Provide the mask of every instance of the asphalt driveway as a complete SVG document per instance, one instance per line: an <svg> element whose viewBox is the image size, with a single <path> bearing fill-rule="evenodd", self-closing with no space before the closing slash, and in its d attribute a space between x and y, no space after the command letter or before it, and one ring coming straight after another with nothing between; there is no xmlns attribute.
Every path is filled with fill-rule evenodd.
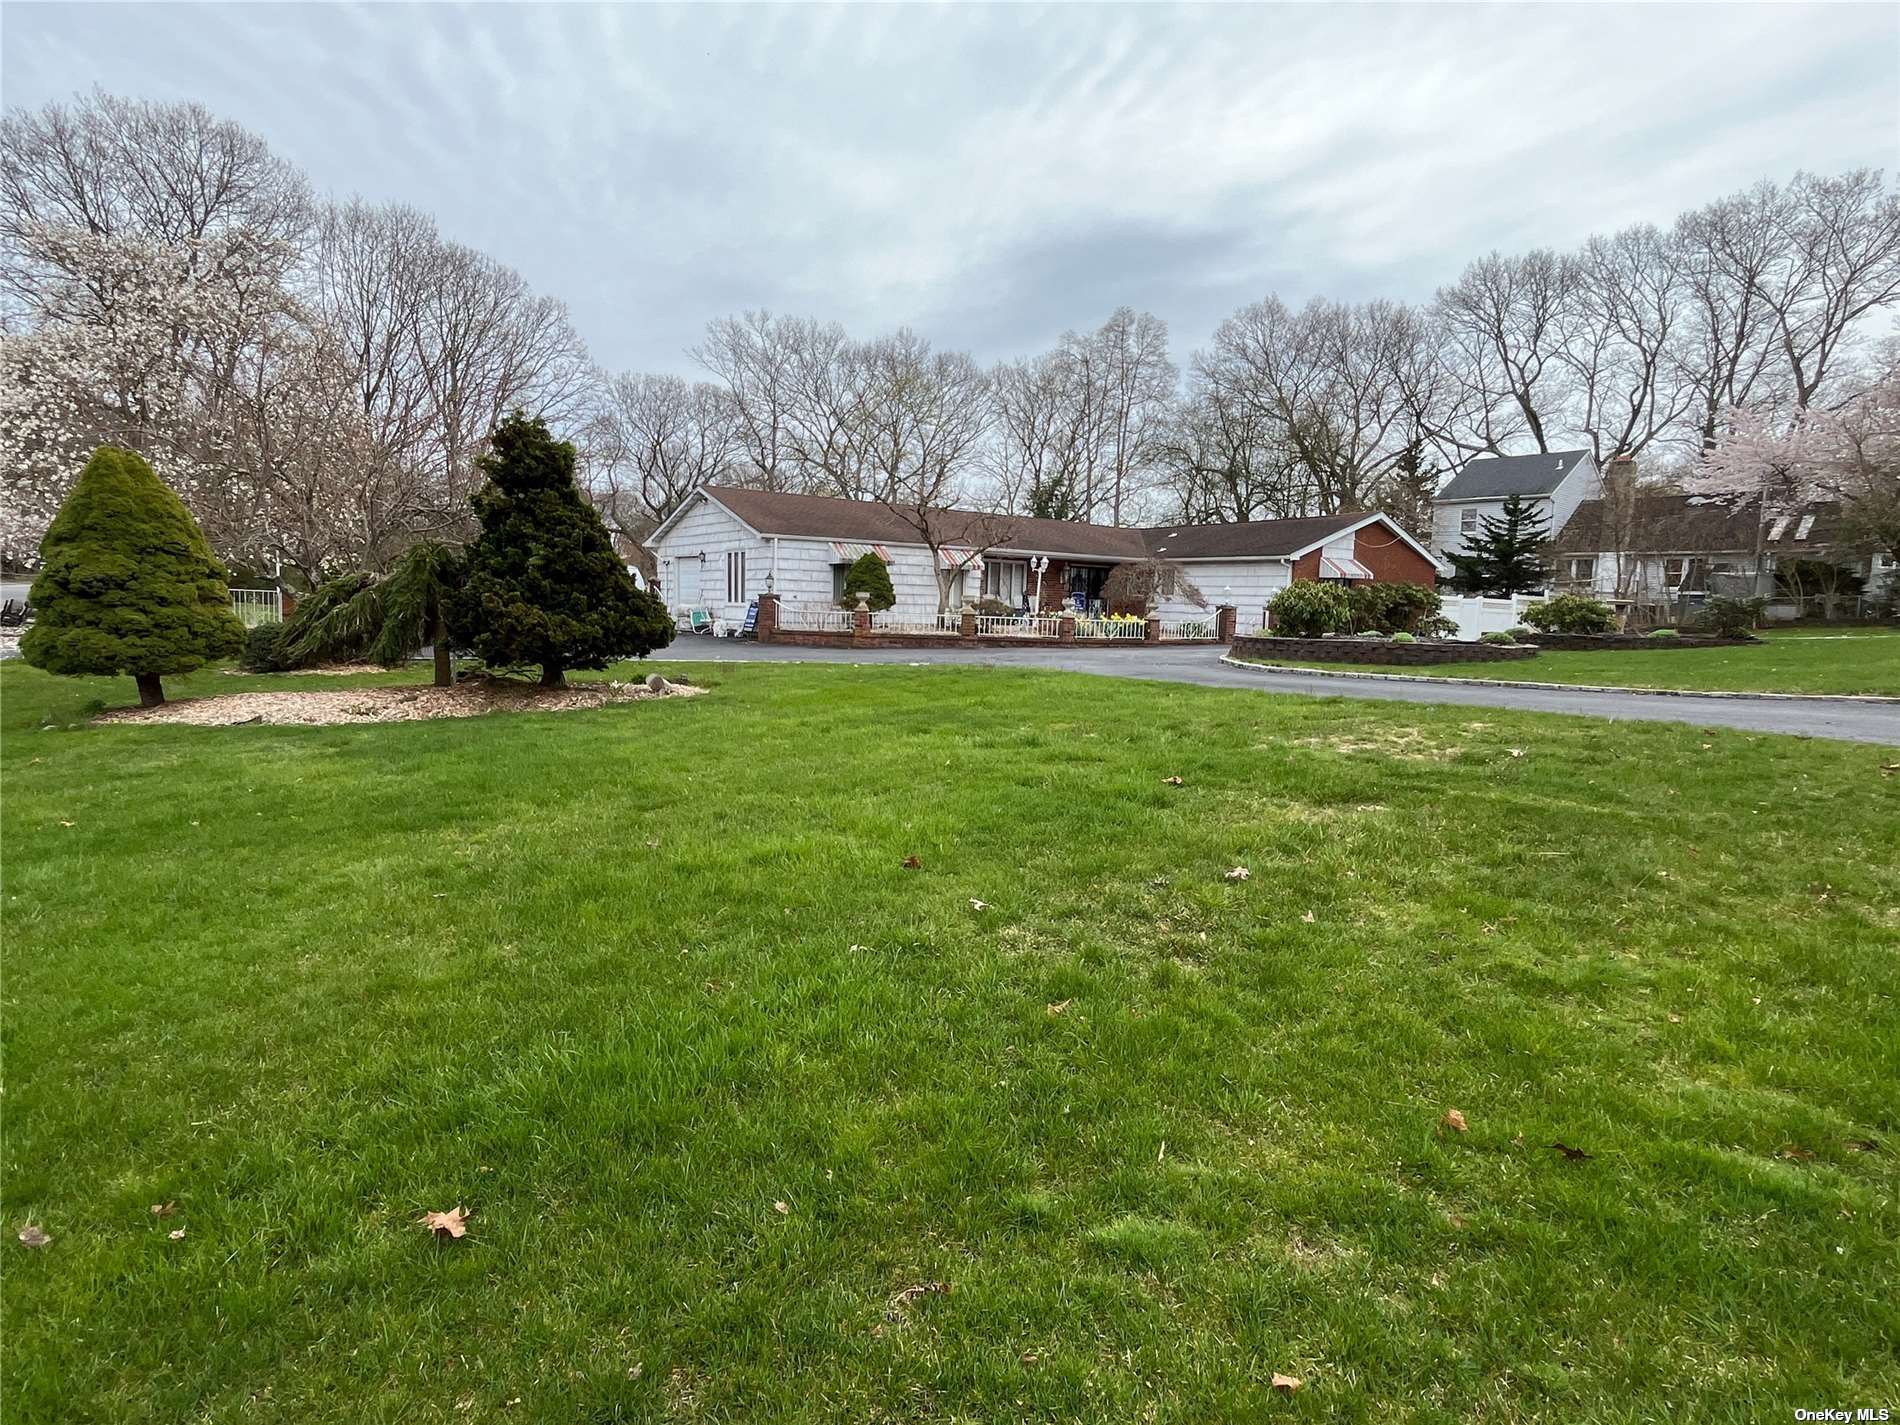
<svg viewBox="0 0 1900 1425"><path fill-rule="evenodd" d="M1026 667L1298 695L1499 708L1636 721L1662 721L1900 746L1900 704L1746 696L1713 698L1654 693L1577 691L1474 686L1454 680L1426 683L1255 672L1221 663L1222 649L1210 646L1140 649L1043 648L996 651L980 649L858 650L758 644L746 641L682 635L659 658L716 662L798 661Z"/></svg>

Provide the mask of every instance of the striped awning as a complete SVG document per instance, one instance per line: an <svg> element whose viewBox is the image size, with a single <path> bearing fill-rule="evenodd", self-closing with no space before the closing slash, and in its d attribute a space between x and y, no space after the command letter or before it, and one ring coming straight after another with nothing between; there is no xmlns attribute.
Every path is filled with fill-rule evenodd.
<svg viewBox="0 0 1900 1425"><path fill-rule="evenodd" d="M842 561L854 561L866 554L874 554L886 564L892 563L888 548L878 544L841 541L832 541L831 546L836 557Z"/></svg>
<svg viewBox="0 0 1900 1425"><path fill-rule="evenodd" d="M938 549L942 567L949 569L969 569L980 570L983 566L983 559L979 550L945 546Z"/></svg>
<svg viewBox="0 0 1900 1425"><path fill-rule="evenodd" d="M1320 577L1329 579L1372 580L1376 577L1370 569L1353 558L1345 556L1330 556L1322 554Z"/></svg>

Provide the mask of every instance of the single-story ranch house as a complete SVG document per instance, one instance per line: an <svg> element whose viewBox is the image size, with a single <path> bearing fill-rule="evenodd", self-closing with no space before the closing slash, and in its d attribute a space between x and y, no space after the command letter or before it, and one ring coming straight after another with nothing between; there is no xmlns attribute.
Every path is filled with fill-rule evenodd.
<svg viewBox="0 0 1900 1425"><path fill-rule="evenodd" d="M1016 610L1103 610L1102 585L1116 564L1158 557L1178 564L1211 608L1232 605L1251 626L1277 590L1296 580L1435 583L1439 567L1425 548L1384 515L1363 513L1296 519L1137 528L946 510L931 515L933 531L947 531L956 542L940 548L941 560L952 573L950 608L992 599ZM736 623L761 593L776 592L782 609L837 609L850 564L869 551L888 564L899 611L935 619L940 593L927 542L907 516L877 502L707 485L690 496L646 541L658 561L660 595L676 615L704 609L716 619ZM1159 601L1164 619L1191 618L1206 611L1178 592Z"/></svg>

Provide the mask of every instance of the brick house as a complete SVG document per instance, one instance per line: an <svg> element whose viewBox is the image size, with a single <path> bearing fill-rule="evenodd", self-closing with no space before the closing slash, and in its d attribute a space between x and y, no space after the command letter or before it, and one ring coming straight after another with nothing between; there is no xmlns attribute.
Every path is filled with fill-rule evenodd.
<svg viewBox="0 0 1900 1425"><path fill-rule="evenodd" d="M955 536L938 550L949 584L948 608L989 600L1016 610L1103 609L1102 584L1116 564L1158 557L1178 565L1204 598L1205 607L1177 592L1158 601L1164 619L1193 618L1220 604L1257 614L1279 589L1296 580L1435 583L1439 568L1428 550L1382 514L1354 514L1227 524L1180 524L1138 528L947 510L932 514L933 532ZM736 623L761 593L774 592L784 606L835 610L850 563L869 551L889 565L899 611L935 618L943 596L928 544L903 514L873 502L707 485L692 494L647 540L658 562L660 595L675 614L702 608L718 619Z"/></svg>

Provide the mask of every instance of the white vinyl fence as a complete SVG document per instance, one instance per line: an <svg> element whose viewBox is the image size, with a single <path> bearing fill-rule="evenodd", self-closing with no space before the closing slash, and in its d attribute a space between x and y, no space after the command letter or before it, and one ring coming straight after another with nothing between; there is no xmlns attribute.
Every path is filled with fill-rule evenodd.
<svg viewBox="0 0 1900 1425"><path fill-rule="evenodd" d="M280 589L257 589L237 588L230 591L233 611L246 628L265 623L282 621L282 594Z"/></svg>
<svg viewBox="0 0 1900 1425"><path fill-rule="evenodd" d="M1442 599L1442 613L1444 617L1457 623L1458 630L1454 637L1466 641L1476 641L1483 633L1503 631L1523 624L1523 611L1544 596L1538 595L1518 595L1506 597L1492 597L1445 595Z"/></svg>

